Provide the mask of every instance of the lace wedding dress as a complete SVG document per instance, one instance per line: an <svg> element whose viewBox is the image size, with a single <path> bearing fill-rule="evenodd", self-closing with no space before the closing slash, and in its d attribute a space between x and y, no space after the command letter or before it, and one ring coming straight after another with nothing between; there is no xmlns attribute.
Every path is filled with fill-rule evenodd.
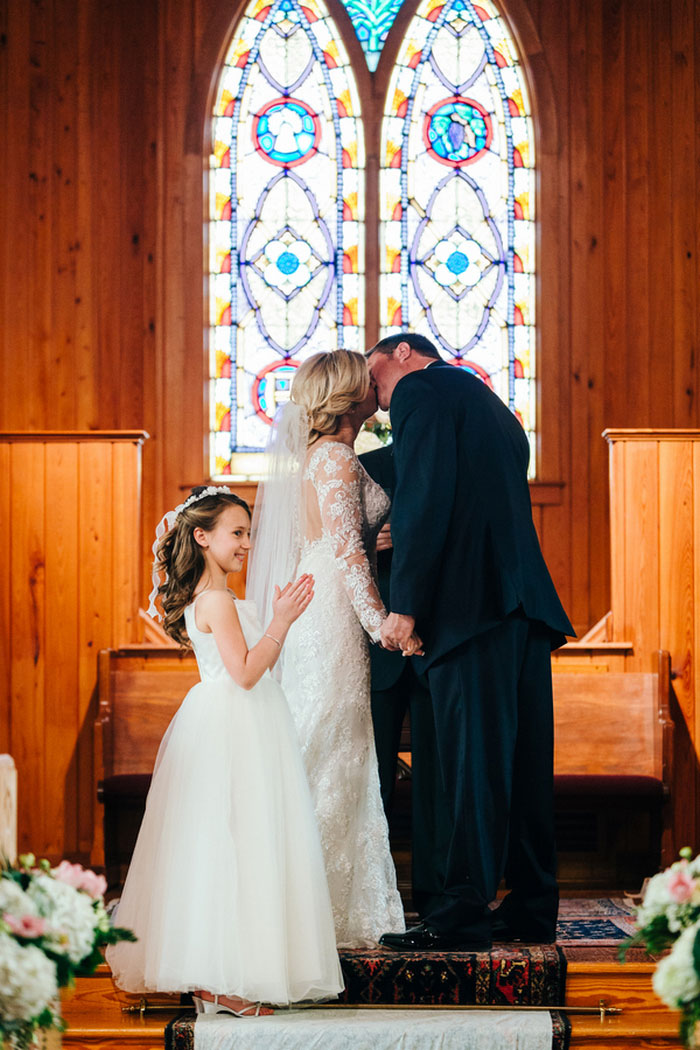
<svg viewBox="0 0 700 1050"><path fill-rule="evenodd" d="M390 501L382 489L369 477L350 447L334 440L314 446L303 469L304 534L297 575L308 572L315 577L315 596L306 612L291 628L285 644L282 683L297 727L319 826L339 947L374 944L384 932L404 929L404 916L388 839L388 829L382 805L371 714L368 635L377 641L385 612L366 553L375 549L376 535L389 514Z"/></svg>

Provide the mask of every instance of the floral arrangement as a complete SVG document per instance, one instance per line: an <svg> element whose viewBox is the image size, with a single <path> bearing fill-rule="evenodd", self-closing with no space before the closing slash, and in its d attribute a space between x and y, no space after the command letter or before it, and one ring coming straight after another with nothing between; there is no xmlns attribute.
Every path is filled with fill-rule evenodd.
<svg viewBox="0 0 700 1050"><path fill-rule="evenodd" d="M671 951L660 960L653 976L653 989L670 1008L682 1011L680 1031L681 1038L688 1047L696 1045L696 1027L700 1021L700 855L692 859L692 849L684 848L680 853L680 859L664 871L652 877L647 884L642 902L636 913L637 932L619 947L621 961L630 946L642 944L650 954L661 953L670 947Z"/></svg>
<svg viewBox="0 0 700 1050"><path fill-rule="evenodd" d="M76 976L92 973L102 959L101 947L123 940L136 940L130 930L112 927L102 899L107 886L104 877L64 860L54 869L44 859L37 865L34 855L21 856L16 867L7 865L0 870L0 1034L6 1046L23 1050L31 1045L36 1029L64 1028L57 1003L58 989L72 984Z"/></svg>

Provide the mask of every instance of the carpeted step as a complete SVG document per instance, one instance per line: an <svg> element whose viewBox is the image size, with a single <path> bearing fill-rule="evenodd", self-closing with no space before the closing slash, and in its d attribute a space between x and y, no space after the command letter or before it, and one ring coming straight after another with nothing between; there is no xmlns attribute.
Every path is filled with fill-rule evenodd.
<svg viewBox="0 0 700 1050"><path fill-rule="evenodd" d="M393 1050L398 1046L405 1050L432 1050L437 1045L443 1050L503 1050L517 1046L521 1050L569 1050L570 1026L563 1015L546 1011L492 1011L460 1009L410 1009L326 1007L278 1013L272 1016L241 1021L226 1015L205 1015L197 1020L197 1049L205 1050L307 1050L311 1045L318 1050ZM195 1018L190 1015L175 1019L165 1029L165 1050L195 1050Z"/></svg>
<svg viewBox="0 0 700 1050"><path fill-rule="evenodd" d="M565 1003L566 958L563 951L554 945L521 946L511 945L480 952L395 952L381 949L340 951L340 959L346 987L340 1001L350 1005L404 1005L554 1006Z"/></svg>

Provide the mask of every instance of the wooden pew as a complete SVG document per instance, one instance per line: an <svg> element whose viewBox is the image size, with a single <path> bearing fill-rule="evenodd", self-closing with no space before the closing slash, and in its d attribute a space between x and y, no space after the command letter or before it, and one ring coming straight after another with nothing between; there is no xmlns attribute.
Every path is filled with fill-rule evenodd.
<svg viewBox="0 0 700 1050"><path fill-rule="evenodd" d="M553 676L555 724L555 791L560 828L580 826L600 814L619 812L624 825L628 810L641 812L649 822L648 873L673 859L669 794L672 772L672 723L669 713L670 663L668 652L659 652L657 673L608 672L593 664L590 672L578 664L565 671L563 663L555 663ZM153 646L132 646L100 652L98 662L99 713L95 728L95 768L97 798L104 804L104 819L96 829L96 840L104 843L105 866L110 887L118 885L123 879L139 824L157 750L167 725L190 687L199 679L194 656L178 649Z"/></svg>
<svg viewBox="0 0 700 1050"><path fill-rule="evenodd" d="M567 671L564 663L555 663L553 677L555 726L555 792L558 812L577 816L597 810L603 814L622 813L616 834L621 840L625 834L624 813L641 812L647 814L650 830L649 862L655 866L645 874L652 874L659 864L666 865L674 859L670 796L673 756L673 725L669 710L671 672L669 653L659 650L656 673L602 671L594 665L589 672L580 665L573 665ZM624 848L624 844L612 842L611 847Z"/></svg>
<svg viewBox="0 0 700 1050"><path fill-rule="evenodd" d="M94 747L95 793L105 810L97 809L95 828L96 857L103 847L105 868L109 886L122 883L132 850L160 741L171 719L187 692L200 679L193 653L175 648L152 646L128 646L123 648L102 650L98 657L98 714L95 724Z"/></svg>

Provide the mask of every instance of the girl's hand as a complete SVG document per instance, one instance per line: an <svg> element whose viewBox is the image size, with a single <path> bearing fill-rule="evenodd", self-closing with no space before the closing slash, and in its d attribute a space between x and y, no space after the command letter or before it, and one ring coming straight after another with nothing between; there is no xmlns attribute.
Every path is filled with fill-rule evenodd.
<svg viewBox="0 0 700 1050"><path fill-rule="evenodd" d="M282 590L276 585L273 601L273 615L289 625L298 619L308 606L313 597L314 577L310 574L304 574L295 581L287 583Z"/></svg>

